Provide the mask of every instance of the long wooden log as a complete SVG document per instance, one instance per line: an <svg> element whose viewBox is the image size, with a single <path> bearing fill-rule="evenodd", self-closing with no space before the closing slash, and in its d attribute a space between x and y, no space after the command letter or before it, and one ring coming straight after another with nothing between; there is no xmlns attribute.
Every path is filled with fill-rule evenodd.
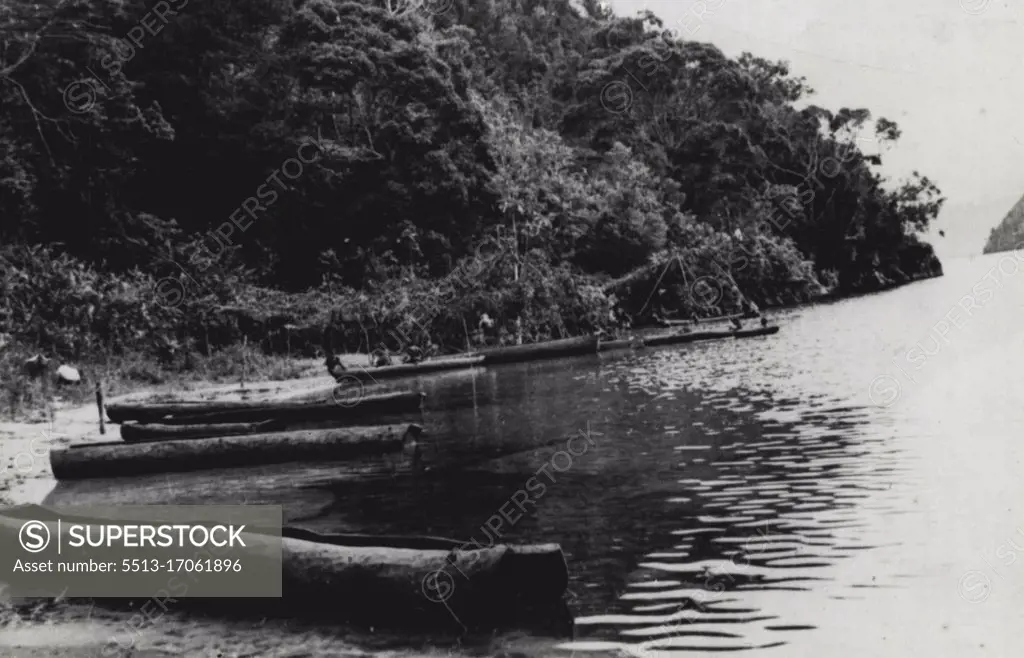
<svg viewBox="0 0 1024 658"><path fill-rule="evenodd" d="M695 320L679 320L659 318L655 321L655 325L658 326L667 328L685 326L696 324Z"/></svg>
<svg viewBox="0 0 1024 658"><path fill-rule="evenodd" d="M779 332L779 326L773 326L753 329L722 331L709 331L682 333L672 333L646 337L645 344L649 346L655 346L686 343L699 341L734 338L744 338L771 335Z"/></svg>
<svg viewBox="0 0 1024 658"><path fill-rule="evenodd" d="M353 383L352 387L342 385L319 393L317 399L244 401L238 400L185 400L157 403L125 403L106 406L107 416L116 423L133 420L141 422L159 420L168 416L195 415L231 411L256 411L313 407L336 401L345 408L358 406L376 407L375 411L404 410L418 408L424 394L412 391L395 391L383 393L365 393Z"/></svg>
<svg viewBox="0 0 1024 658"><path fill-rule="evenodd" d="M747 310L749 311L706 318L699 318L696 320L700 323L709 323L730 321L734 319L754 319L760 317L760 314L756 311Z"/></svg>
<svg viewBox="0 0 1024 658"><path fill-rule="evenodd" d="M112 488L108 480L97 479L60 480L45 498L43 504L51 506L102 506L163 504L172 505L232 505L237 504L282 505L285 523L309 519L310 514L336 504L336 491L341 487L352 485L369 492L384 488L399 497L414 495L410 490L421 486L431 490L458 480L468 470L477 470L490 461L545 448L565 447L568 436L557 437L538 444L484 447L453 444L445 438L429 433L429 442L417 443L414 455L405 451L382 457L348 461L309 461L277 464L271 468L260 465L210 471L181 472L170 478L160 473L123 478ZM578 451L578 441L571 446ZM337 510L344 516L346 510Z"/></svg>
<svg viewBox="0 0 1024 658"><path fill-rule="evenodd" d="M485 546L441 538L350 535L323 535L305 530L284 527L279 538L252 532L242 532L244 569L269 571L276 563L276 555L280 554L282 598L232 599L232 606L244 609L256 608L289 614L390 626L413 626L443 622L473 626L510 618L523 608L560 603L568 584L568 568L559 544ZM54 543L69 545L71 523L90 526L90 535L99 536L97 527L111 520L58 517L64 522L58 526L55 512L33 505L6 511L0 518L0 533L13 544L27 518L45 524ZM186 596L175 599L177 605L224 605L220 599L191 599Z"/></svg>
<svg viewBox="0 0 1024 658"><path fill-rule="evenodd" d="M342 384L336 389L333 401L278 401L254 402L232 401L182 402L159 404L133 404L111 405L107 407L107 414L113 422L120 423L131 420L142 422L158 422L177 425L189 424L238 423L272 420L287 421L305 421L338 420L416 412L421 408L425 394L421 392L404 391L384 393L366 394L358 387Z"/></svg>
<svg viewBox="0 0 1024 658"><path fill-rule="evenodd" d="M662 318L658 320L658 324L665 327L685 326L692 324L710 324L730 321L736 319L754 319L760 317L759 313L751 311L705 318L685 319L670 319Z"/></svg>
<svg viewBox="0 0 1024 658"><path fill-rule="evenodd" d="M177 440L137 443L110 442L78 444L50 451L50 460L54 476L58 479L73 479L132 476L153 473L180 472L311 460L335 460L400 451L406 444L417 440L423 431L419 425L393 425L372 427L352 427L341 429L296 431L201 439Z"/></svg>
<svg viewBox="0 0 1024 658"><path fill-rule="evenodd" d="M474 549L470 543L451 548L409 548L401 546L352 546L285 537L282 541L284 545L284 595L333 601L346 592L348 601L339 606L352 618L367 622L402 614L421 619L444 619L452 617L468 625L512 615L517 608L560 601L568 583L568 574L563 553L557 544L482 547ZM350 597L353 591L366 592L362 597Z"/></svg>
<svg viewBox="0 0 1024 658"><path fill-rule="evenodd" d="M489 349L477 351L476 354L484 357L483 364L488 365L502 363L512 363L597 353L600 341L596 335L529 344Z"/></svg>
<svg viewBox="0 0 1024 658"><path fill-rule="evenodd" d="M254 423L230 423L195 425L176 425L152 423L137 424L137 423L122 424L120 428L122 440L129 443L136 443L167 440L202 439L229 436L239 436L288 430L286 423L278 420L271 420Z"/></svg>
<svg viewBox="0 0 1024 658"><path fill-rule="evenodd" d="M599 345L599 351L603 352L630 349L642 348L645 344L643 339L639 337L613 340L606 341L602 340Z"/></svg>
<svg viewBox="0 0 1024 658"><path fill-rule="evenodd" d="M419 363L401 364L371 368L361 368L349 369L345 371L343 377L354 377L362 381L370 381L426 374L448 370L467 369L483 365L485 358L481 356L470 356L465 357L427 360Z"/></svg>

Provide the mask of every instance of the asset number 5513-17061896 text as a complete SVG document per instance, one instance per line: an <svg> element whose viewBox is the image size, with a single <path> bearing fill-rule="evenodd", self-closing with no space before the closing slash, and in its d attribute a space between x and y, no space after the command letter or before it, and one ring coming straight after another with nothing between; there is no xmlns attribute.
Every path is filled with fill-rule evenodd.
<svg viewBox="0 0 1024 658"><path fill-rule="evenodd" d="M151 559L122 559L121 572L211 572L215 573L230 572L241 572L242 568L240 560L236 559L218 559L201 560L187 559L167 559L163 560Z"/></svg>

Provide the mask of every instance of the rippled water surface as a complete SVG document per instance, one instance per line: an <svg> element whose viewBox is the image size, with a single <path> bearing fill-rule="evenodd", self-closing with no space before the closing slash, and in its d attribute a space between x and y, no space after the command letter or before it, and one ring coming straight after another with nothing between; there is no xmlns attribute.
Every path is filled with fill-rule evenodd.
<svg viewBox="0 0 1024 658"><path fill-rule="evenodd" d="M569 603L575 617L575 638L552 639L520 634L464 645L462 652L500 646L529 654L564 655L604 652L651 656L741 651L754 656L1013 656L1024 647L1024 466L1021 461L1024 432L1024 276L1013 254L946 263L947 276L890 292L778 314L779 335L452 373L419 382L430 395L425 422L437 441L428 452L429 470L406 476L400 457L371 479L342 476L330 468L269 469L188 487L199 496L219 492L227 500L287 502L290 518L317 529L399 531L516 542L560 542L571 571ZM525 512L512 523L495 516L517 491L526 491ZM537 448L584 430L590 440L570 443L577 455L555 454L566 442ZM392 637L385 644L394 649L424 641ZM139 488L154 491L162 476Z"/></svg>

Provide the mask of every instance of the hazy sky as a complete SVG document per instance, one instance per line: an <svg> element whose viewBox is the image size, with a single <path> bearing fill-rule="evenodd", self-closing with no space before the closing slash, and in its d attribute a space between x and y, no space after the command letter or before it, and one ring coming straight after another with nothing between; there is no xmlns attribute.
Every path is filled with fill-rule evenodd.
<svg viewBox="0 0 1024 658"><path fill-rule="evenodd" d="M792 74L804 76L816 91L810 102L835 111L842 107L871 109L873 119L882 116L898 122L903 134L896 148L886 155L883 171L897 181L916 169L934 180L948 200L929 237L940 257L980 253L989 232L1024 193L1024 87L1020 83L1024 61L1023 9L1001 0L859 0L850 3L833 0L610 0L619 16L649 9L685 38L713 43L731 57L747 51L769 59L789 61Z"/></svg>

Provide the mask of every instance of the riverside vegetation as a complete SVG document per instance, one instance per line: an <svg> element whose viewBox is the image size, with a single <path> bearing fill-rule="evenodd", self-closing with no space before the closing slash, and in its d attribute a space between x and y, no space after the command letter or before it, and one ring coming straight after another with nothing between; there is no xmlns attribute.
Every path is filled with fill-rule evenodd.
<svg viewBox="0 0 1024 658"><path fill-rule="evenodd" d="M412 3L324 0L244 0L237 2L54 0L0 6L0 343L0 365L8 396L22 395L19 362L36 350L112 369L131 379L157 381L173 373L228 374L233 363L285 354L315 355L327 324L339 351L369 351L401 334L410 341L462 347L482 313L496 320L496 332L534 342L606 328L613 305L643 314L657 288L659 305L698 317L733 312L740 293L763 307L871 291L942 273L932 249L917 237L937 215L945 199L926 176L891 182L878 171L880 153L900 138L898 125L861 109L826 110L809 102L813 90L783 64L747 54L731 59L711 45L685 39L651 13L620 17L596 0L457 0Z"/></svg>

